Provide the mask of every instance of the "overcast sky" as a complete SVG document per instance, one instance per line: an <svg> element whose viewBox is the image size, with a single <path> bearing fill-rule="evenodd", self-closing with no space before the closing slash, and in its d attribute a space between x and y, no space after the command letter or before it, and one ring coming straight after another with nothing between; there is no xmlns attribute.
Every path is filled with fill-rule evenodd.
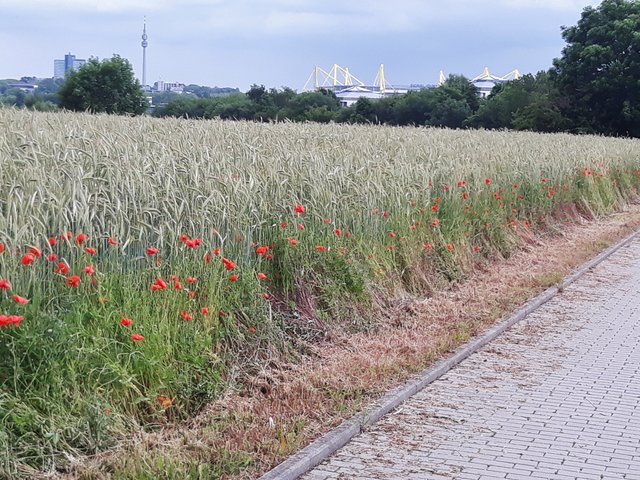
<svg viewBox="0 0 640 480"><path fill-rule="evenodd" d="M564 43L561 37L560 25L575 25L584 7L599 4L596 0L190 0L0 0L0 78L18 78L22 76L53 77L53 61L69 51L80 58L103 58L118 54L130 60L137 76L141 77L142 59L141 39L143 16L147 17L147 84L159 79L213 86L233 86L245 90L253 83L274 87L289 86L300 91L316 64L328 71L334 63L346 67L363 82L372 84L380 64L384 63L387 82L391 84L436 83L439 71L476 76L487 65L494 74L503 75L516 68L525 73L549 68L553 58L559 56Z"/></svg>

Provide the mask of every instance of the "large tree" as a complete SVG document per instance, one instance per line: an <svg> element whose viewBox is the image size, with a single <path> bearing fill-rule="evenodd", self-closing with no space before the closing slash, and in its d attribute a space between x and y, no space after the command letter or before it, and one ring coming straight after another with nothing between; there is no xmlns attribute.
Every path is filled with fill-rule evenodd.
<svg viewBox="0 0 640 480"><path fill-rule="evenodd" d="M77 70L68 72L64 83L58 91L61 107L72 110L79 111L102 112L118 114L141 114L145 112L148 104L139 82L135 79L131 65L127 60L115 54L111 59L100 60L93 58Z"/></svg>
<svg viewBox="0 0 640 480"><path fill-rule="evenodd" d="M640 0L605 0L597 7L586 7L577 25L561 29L567 45L563 50L561 58L554 60L554 73L559 87L567 102L563 112L572 118L579 128L609 134L640 136Z"/></svg>

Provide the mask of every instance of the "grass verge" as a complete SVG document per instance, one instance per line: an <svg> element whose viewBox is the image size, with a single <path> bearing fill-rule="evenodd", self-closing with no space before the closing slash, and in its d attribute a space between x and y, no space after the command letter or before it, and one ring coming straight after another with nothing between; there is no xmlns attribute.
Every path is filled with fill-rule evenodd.
<svg viewBox="0 0 640 480"><path fill-rule="evenodd" d="M560 231L542 233L527 238L526 247L509 257L478 260L465 279L427 298L416 297L406 292L397 292L395 298L379 298L375 329L348 334L335 328L330 330L329 339L310 344L306 355L295 362L273 357L273 365L249 373L198 416L186 424L154 432L141 431L120 443L118 447L89 459L78 459L71 476L81 478L190 478L194 479L215 478L242 479L255 478L403 381L448 353L548 287L557 284L576 267L602 250L640 227L640 207L634 206L600 220L580 222L576 217Z"/></svg>

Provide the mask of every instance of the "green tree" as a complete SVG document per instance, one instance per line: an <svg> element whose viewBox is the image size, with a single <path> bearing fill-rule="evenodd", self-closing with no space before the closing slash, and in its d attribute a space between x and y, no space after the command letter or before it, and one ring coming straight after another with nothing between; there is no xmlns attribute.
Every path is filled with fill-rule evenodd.
<svg viewBox="0 0 640 480"><path fill-rule="evenodd" d="M103 112L117 114L133 114L138 115L144 113L148 106L148 103L137 79L135 79L131 65L127 60L115 54L111 59L100 60L93 58L77 70L68 73L64 83L58 91L61 108L78 111Z"/></svg>
<svg viewBox="0 0 640 480"><path fill-rule="evenodd" d="M64 82L64 79L45 78L41 80L36 84L38 85L37 92L40 93L56 93Z"/></svg>
<svg viewBox="0 0 640 480"><path fill-rule="evenodd" d="M548 95L538 95L532 102L516 111L513 115L513 127L517 130L526 130L542 132L554 132L566 130L570 125L569 121L562 115L558 108L550 99Z"/></svg>
<svg viewBox="0 0 640 480"><path fill-rule="evenodd" d="M640 0L605 0L597 7L585 7L576 26L562 28L562 36L567 43L560 58L554 60L553 74L561 93L567 98L567 104L562 111L574 120L579 129L596 131L601 133L640 136L640 37Z"/></svg>
<svg viewBox="0 0 640 480"><path fill-rule="evenodd" d="M457 91L459 94L466 102L472 112L477 111L480 105L480 101L478 89L469 79L462 75L450 74L442 87L446 87L449 91Z"/></svg>
<svg viewBox="0 0 640 480"><path fill-rule="evenodd" d="M542 71L535 76L528 74L517 80L497 85L475 114L464 122L464 126L492 129L506 128L511 129L544 131L548 132L564 130L570 127L570 123L562 114L559 107L563 100L548 72Z"/></svg>
<svg viewBox="0 0 640 480"><path fill-rule="evenodd" d="M461 128L465 120L471 115L478 104L475 87L464 77L449 77L453 81L432 89L426 89L415 92L411 92L399 98L396 103L396 120L399 125L422 125L453 128Z"/></svg>
<svg viewBox="0 0 640 480"><path fill-rule="evenodd" d="M283 119L289 119L295 121L316 121L325 123L331 121L337 114L340 109L340 104L334 92L324 89L312 92L305 92L297 95L288 102L286 107L282 108L278 113L278 118Z"/></svg>

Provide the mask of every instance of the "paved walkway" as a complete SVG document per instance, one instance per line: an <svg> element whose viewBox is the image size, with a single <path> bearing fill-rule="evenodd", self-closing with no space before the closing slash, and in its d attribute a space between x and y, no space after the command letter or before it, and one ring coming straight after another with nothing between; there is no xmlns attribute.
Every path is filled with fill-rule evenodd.
<svg viewBox="0 0 640 480"><path fill-rule="evenodd" d="M362 434L305 476L304 480L351 479L575 479L640 479L640 239L616 253L527 318L479 352L473 355Z"/></svg>

